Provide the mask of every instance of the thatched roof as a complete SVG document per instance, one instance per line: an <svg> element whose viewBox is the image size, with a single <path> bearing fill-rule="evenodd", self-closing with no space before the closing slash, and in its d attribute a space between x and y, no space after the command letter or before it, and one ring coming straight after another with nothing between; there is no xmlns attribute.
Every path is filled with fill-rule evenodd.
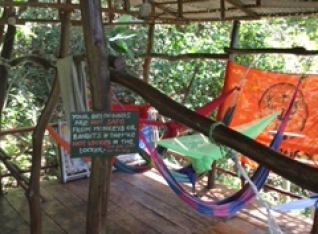
<svg viewBox="0 0 318 234"><path fill-rule="evenodd" d="M140 19L140 14L139 10L144 2L150 3L151 13L144 18L138 23L170 23L174 24L204 21L211 21L240 20L250 20L259 19L263 17L272 17L314 15L318 13L318 1L316 0L236 0L114 0L105 0L103 6L103 10L105 17L105 23L112 23L110 15L131 15ZM65 4L58 0L53 0L49 1L45 0L34 1L30 0L20 1L2 1L0 3L0 7L6 7L11 6L37 9L44 8L49 8L59 10L68 10L79 11L79 0L70 0L71 4ZM32 18L28 18L21 15L17 23L24 23L28 21L38 21L43 23L48 22L58 22L58 19L45 19L35 14ZM72 23L80 24L79 18L75 18Z"/></svg>

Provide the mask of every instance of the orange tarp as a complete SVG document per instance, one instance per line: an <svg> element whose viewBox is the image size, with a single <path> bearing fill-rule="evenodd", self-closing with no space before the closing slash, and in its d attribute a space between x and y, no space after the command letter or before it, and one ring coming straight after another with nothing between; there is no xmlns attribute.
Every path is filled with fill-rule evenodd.
<svg viewBox="0 0 318 234"><path fill-rule="evenodd" d="M244 124L265 116L275 111L282 113L287 109L297 83L301 75L299 74L286 74L263 71L255 69L250 69L245 77L244 84L238 97L236 113L235 113L231 127L233 127ZM309 75L302 81L302 86L299 92L290 118L285 132L296 133L302 135L293 138L287 137L282 146L282 150L301 151L311 154L318 154L318 75ZM238 85L245 74L248 68L231 62L228 63L227 73L223 93ZM280 123L280 118L277 118L259 137L257 140L268 145L273 135L270 131L275 131ZM218 117L221 118L232 101L230 97L220 108Z"/></svg>

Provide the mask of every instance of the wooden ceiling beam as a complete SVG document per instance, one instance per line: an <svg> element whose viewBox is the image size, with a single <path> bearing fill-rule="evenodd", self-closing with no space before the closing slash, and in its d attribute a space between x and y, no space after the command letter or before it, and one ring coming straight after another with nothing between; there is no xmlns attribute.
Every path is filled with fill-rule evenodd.
<svg viewBox="0 0 318 234"><path fill-rule="evenodd" d="M291 2L271 0L265 0L267 1L262 1L260 7L263 8L316 8L314 9L318 8L318 3L317 1L299 2Z"/></svg>
<svg viewBox="0 0 318 234"><path fill-rule="evenodd" d="M180 18L178 17L178 13L163 6L152 0L148 0L149 3L155 7L160 9L172 16L176 18Z"/></svg>
<svg viewBox="0 0 318 234"><path fill-rule="evenodd" d="M241 1L237 0L225 0L229 3L234 6L238 8L243 12L252 17L256 17L254 18L256 19L260 18L254 11L247 8L242 5Z"/></svg>
<svg viewBox="0 0 318 234"><path fill-rule="evenodd" d="M0 7L8 7L35 8L50 8L58 10L70 11L79 10L79 4L58 3L51 3L31 2L0 2ZM106 8L102 8L102 12L108 13L111 14L128 14L132 16L137 17L140 15L137 11L125 11L127 10L112 8L108 7Z"/></svg>
<svg viewBox="0 0 318 234"><path fill-rule="evenodd" d="M211 0L184 0L182 1L184 5L185 4L198 3L203 2L208 2ZM167 1L157 2L157 5L174 5L178 4L178 1L174 0L175 1Z"/></svg>
<svg viewBox="0 0 318 234"><path fill-rule="evenodd" d="M155 22L154 20L137 21L123 22L114 22L110 23L108 22L104 22L105 27L106 26L111 25L140 25L159 24L163 24L180 25L184 25L188 24L186 21L170 19L166 19L164 20L160 20ZM32 23L47 24L51 23L54 24L58 24L62 22L60 20L46 19L17 19L16 25L24 25L27 23ZM71 20L72 25L75 26L80 26L82 25L82 21L80 20ZM0 25L4 25L8 23L6 19L0 19Z"/></svg>

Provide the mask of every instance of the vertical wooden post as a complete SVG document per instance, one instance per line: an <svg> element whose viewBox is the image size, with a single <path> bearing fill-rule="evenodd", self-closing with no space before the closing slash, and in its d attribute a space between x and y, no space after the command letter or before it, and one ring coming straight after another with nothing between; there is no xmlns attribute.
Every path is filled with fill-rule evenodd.
<svg viewBox="0 0 318 234"><path fill-rule="evenodd" d="M148 30L148 40L147 49L146 53L148 54L152 52L154 40L154 36L155 26L154 24L150 24ZM150 71L151 63L152 58L148 57L144 59L145 60L143 68L143 80L148 83L149 81L149 75Z"/></svg>
<svg viewBox="0 0 318 234"><path fill-rule="evenodd" d="M111 111L110 86L110 77L107 52L107 42L105 36L102 20L100 0L81 0L80 4L86 51L87 58L89 69L90 84L92 96L93 109L96 110ZM112 158L92 158L92 164L88 200L86 234L105 234L107 231L107 208L112 170Z"/></svg>
<svg viewBox="0 0 318 234"><path fill-rule="evenodd" d="M42 144L45 130L48 123L51 115L54 109L59 98L60 92L60 88L57 75L57 72L56 72L49 98L40 116L37 124L33 132L32 137L33 150L32 155L31 177L30 179L28 195L30 214L30 230L32 234L41 234L42 232L41 200L40 193L40 172L41 166ZM70 19L71 17L71 12L65 12L60 14L61 22L61 28L60 57L64 57L67 55L69 47L69 35L71 23Z"/></svg>
<svg viewBox="0 0 318 234"><path fill-rule="evenodd" d="M240 21L236 20L234 20L231 34L230 48L236 48L238 43L239 29L240 25ZM208 176L208 180L207 187L208 189L212 189L215 185L216 175L216 162L213 162L211 171L209 171ZM228 72L228 67L227 65L226 69L224 85L223 87L227 86L226 85ZM234 61L235 59L235 54L231 54L229 57L229 61ZM219 111L219 113L223 113L223 111L221 111L222 106L221 104ZM218 115L216 120L219 121L219 117Z"/></svg>
<svg viewBox="0 0 318 234"><path fill-rule="evenodd" d="M3 47L1 53L0 58L5 59L10 59L13 51L14 39L15 41L16 27L13 25L8 25L6 33L4 33L4 27L3 25L0 29L0 42L1 44L3 38ZM8 72L7 68L3 65L0 64L0 132L2 127L1 125L2 113L4 107L4 103L7 92ZM3 189L2 184L1 171L0 173L0 196L3 195ZM5 10L3 14L3 18L9 15L9 14L8 10Z"/></svg>
<svg viewBox="0 0 318 234"><path fill-rule="evenodd" d="M311 230L310 234L318 234L318 209L317 204L315 204L314 211L313 225Z"/></svg>

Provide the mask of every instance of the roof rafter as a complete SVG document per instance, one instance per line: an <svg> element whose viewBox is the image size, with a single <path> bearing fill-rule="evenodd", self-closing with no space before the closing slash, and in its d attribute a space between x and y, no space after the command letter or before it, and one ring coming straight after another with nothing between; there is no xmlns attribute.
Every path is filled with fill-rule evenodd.
<svg viewBox="0 0 318 234"><path fill-rule="evenodd" d="M178 13L171 10L163 6L152 0L148 0L149 3L158 8L171 15L176 18L178 18Z"/></svg>
<svg viewBox="0 0 318 234"><path fill-rule="evenodd" d="M279 1L273 0L268 0L264 1L258 0L221 0L217 1L213 0L147 0L152 7L150 14L145 18L143 22L137 24L164 24L187 24L191 22L206 22L238 20L254 20L269 17L291 17L312 16L318 14L318 1L307 1L283 0ZM47 3L43 0L34 0L24 1L10 0L8 1L0 0L0 7L8 8L13 7L19 7L19 13L32 8L35 11L39 8L50 8L59 11L79 11L79 4L71 4L72 0L65 1L57 0ZM118 6L114 4L110 4L111 0L106 0L102 10L109 24L112 24L113 16L128 15L132 16L137 19L141 19L138 9L143 3L143 0L124 0L124 6ZM35 12L35 14L30 21L43 23L50 20L49 18L45 19ZM20 23L28 21L24 15L18 14L16 17ZM80 20L80 16L76 17L74 13L74 20Z"/></svg>
<svg viewBox="0 0 318 234"><path fill-rule="evenodd" d="M229 3L234 6L238 8L242 11L248 15L252 17L255 17L256 19L261 18L252 10L248 9L244 7L240 0L225 0Z"/></svg>

